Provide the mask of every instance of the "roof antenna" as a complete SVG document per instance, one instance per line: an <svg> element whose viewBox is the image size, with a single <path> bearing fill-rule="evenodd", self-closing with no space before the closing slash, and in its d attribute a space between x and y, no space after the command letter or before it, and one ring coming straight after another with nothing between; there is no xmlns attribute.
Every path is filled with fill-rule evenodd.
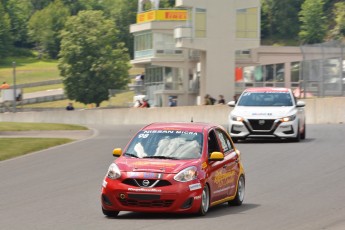
<svg viewBox="0 0 345 230"><path fill-rule="evenodd" d="M193 122L193 117L191 117L191 122Z"/></svg>

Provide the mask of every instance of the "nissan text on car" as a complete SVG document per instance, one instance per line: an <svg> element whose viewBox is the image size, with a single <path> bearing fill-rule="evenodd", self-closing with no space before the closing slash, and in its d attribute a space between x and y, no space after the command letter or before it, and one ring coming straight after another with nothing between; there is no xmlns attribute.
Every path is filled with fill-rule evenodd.
<svg viewBox="0 0 345 230"><path fill-rule="evenodd" d="M241 205L244 199L245 185L245 175L241 160L240 151L236 149L229 135L222 126L206 123L183 123L153 123L139 130L124 149L115 148L112 153L116 158L110 166L102 183L101 200L103 214L110 217L116 217L120 211L171 213L192 213L204 216L212 206L226 202L230 205Z"/></svg>
<svg viewBox="0 0 345 230"><path fill-rule="evenodd" d="M228 130L234 142L240 139L253 138L270 138L289 139L297 142L301 139L305 139L306 133L306 123L304 107L305 107L305 102L296 100L291 89L285 88L260 87L258 88L249 88L243 91L237 102L232 101L228 103L229 106L234 108L229 115L229 123Z"/></svg>

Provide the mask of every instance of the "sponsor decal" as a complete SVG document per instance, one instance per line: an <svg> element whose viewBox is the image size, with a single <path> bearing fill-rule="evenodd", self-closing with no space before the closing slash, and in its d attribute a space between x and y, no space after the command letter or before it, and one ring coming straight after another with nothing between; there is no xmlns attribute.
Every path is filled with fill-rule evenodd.
<svg viewBox="0 0 345 230"><path fill-rule="evenodd" d="M140 174L137 172L128 172L127 175L129 178L138 178Z"/></svg>
<svg viewBox="0 0 345 230"><path fill-rule="evenodd" d="M128 191L139 192L155 192L159 193L157 192L162 192L162 191L161 189L157 189L153 188L152 189L148 188L128 188Z"/></svg>
<svg viewBox="0 0 345 230"><path fill-rule="evenodd" d="M143 178L148 179L154 179L162 177L160 176L161 174L154 173L150 172L144 172L143 174Z"/></svg>
<svg viewBox="0 0 345 230"><path fill-rule="evenodd" d="M219 188L224 187L232 183L234 183L235 179L235 171L225 172L225 173L218 171L217 171L213 179L214 182Z"/></svg>
<svg viewBox="0 0 345 230"><path fill-rule="evenodd" d="M264 116L262 115L272 116L272 113L264 113L266 112L259 113L255 112L251 114L253 115L257 115Z"/></svg>
<svg viewBox="0 0 345 230"><path fill-rule="evenodd" d="M195 191L193 190L201 189L201 184L199 183L195 183L197 184L193 184L189 185L190 192L191 191Z"/></svg>
<svg viewBox="0 0 345 230"><path fill-rule="evenodd" d="M196 197L195 195L194 200L198 200L201 199L201 195L197 196Z"/></svg>
<svg viewBox="0 0 345 230"><path fill-rule="evenodd" d="M157 134L155 133L162 134L181 134L194 135L198 135L198 133L196 132L187 131L177 130L145 130L144 129L143 134Z"/></svg>
<svg viewBox="0 0 345 230"><path fill-rule="evenodd" d="M207 167L207 162L203 162L202 165L202 169L208 168Z"/></svg>
<svg viewBox="0 0 345 230"><path fill-rule="evenodd" d="M217 194L223 192L229 189L231 189L230 185L229 187L228 187L222 189L216 190L212 193Z"/></svg>
<svg viewBox="0 0 345 230"><path fill-rule="evenodd" d="M163 178L163 174L159 173L149 172L127 172L127 177L130 178L135 178L152 179L161 179Z"/></svg>

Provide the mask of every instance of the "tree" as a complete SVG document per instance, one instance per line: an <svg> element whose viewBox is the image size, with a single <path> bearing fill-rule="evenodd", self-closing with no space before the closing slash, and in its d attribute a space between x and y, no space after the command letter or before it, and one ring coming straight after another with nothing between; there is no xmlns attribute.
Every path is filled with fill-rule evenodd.
<svg viewBox="0 0 345 230"><path fill-rule="evenodd" d="M29 35L32 41L36 42L36 46L40 51L42 53L47 53L50 58L56 58L59 52L60 48L60 44L61 38L59 37L60 31L64 28L64 24L66 20L69 15L69 9L64 6L60 0L56 0L51 3L45 8L41 10L35 12L31 18L28 25L29 29Z"/></svg>
<svg viewBox="0 0 345 230"><path fill-rule="evenodd" d="M8 0L8 1L5 7L10 17L11 21L11 33L16 46L20 47L24 47L28 46L28 33L27 31L28 21L33 11L33 7L30 1L26 0Z"/></svg>
<svg viewBox="0 0 345 230"><path fill-rule="evenodd" d="M112 19L116 25L118 31L117 35L120 42L123 42L129 51L131 58L133 58L134 50L134 39L132 34L131 34L129 29L130 25L136 23L137 7L137 1L132 0L128 1L120 0L104 0L102 5L105 17Z"/></svg>
<svg viewBox="0 0 345 230"><path fill-rule="evenodd" d="M298 13L300 10L303 0L293 0L295 1L287 0L261 0L261 29L263 38L287 39L296 38L298 34L299 30L299 22Z"/></svg>
<svg viewBox="0 0 345 230"><path fill-rule="evenodd" d="M11 27L11 24L9 15L6 13L4 8L1 2L0 3L0 58L2 58L6 57L9 52L12 45L12 39L10 31Z"/></svg>
<svg viewBox="0 0 345 230"><path fill-rule="evenodd" d="M302 8L299 14L301 23L301 30L299 34L300 39L305 43L319 43L323 41L326 35L327 31L326 17L325 17L323 12L324 0L307 0L302 4Z"/></svg>
<svg viewBox="0 0 345 230"><path fill-rule="evenodd" d="M124 89L127 85L129 81L128 75L129 65L129 56L122 43L118 42L116 29L112 20L106 19L101 11L80 11L78 15L69 17L62 33L61 49L60 53L59 66L60 74L63 78L64 87L68 98L86 104L95 103L98 108L101 102L109 99L109 89Z"/></svg>
<svg viewBox="0 0 345 230"><path fill-rule="evenodd" d="M332 34L331 36L336 39L343 38L345 37L345 2L338 2L337 4L336 2L334 9L333 7L333 11L335 18L335 26L333 30L332 29Z"/></svg>

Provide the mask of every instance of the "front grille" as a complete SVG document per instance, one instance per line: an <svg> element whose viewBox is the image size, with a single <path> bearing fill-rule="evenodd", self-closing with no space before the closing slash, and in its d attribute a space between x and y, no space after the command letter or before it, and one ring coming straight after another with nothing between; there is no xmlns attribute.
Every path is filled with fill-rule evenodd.
<svg viewBox="0 0 345 230"><path fill-rule="evenodd" d="M269 131L273 129L274 121L276 120L268 119L248 119L249 123L252 129L252 130L265 131Z"/></svg>
<svg viewBox="0 0 345 230"><path fill-rule="evenodd" d="M158 200L160 199L160 195L152 194L128 194L128 198L130 199L145 200Z"/></svg>
<svg viewBox="0 0 345 230"><path fill-rule="evenodd" d="M149 183L147 186L143 186L143 180L145 179L137 179L129 178L122 181L123 184L130 185L136 187L149 187L155 184L153 187L158 187L169 186L172 184L169 181L165 180L159 180L157 183L157 180L148 179Z"/></svg>
<svg viewBox="0 0 345 230"><path fill-rule="evenodd" d="M169 207L173 204L173 200L145 200L127 199L122 199L124 200L119 199L122 205L126 206L143 207L160 208L158 207L165 208Z"/></svg>

